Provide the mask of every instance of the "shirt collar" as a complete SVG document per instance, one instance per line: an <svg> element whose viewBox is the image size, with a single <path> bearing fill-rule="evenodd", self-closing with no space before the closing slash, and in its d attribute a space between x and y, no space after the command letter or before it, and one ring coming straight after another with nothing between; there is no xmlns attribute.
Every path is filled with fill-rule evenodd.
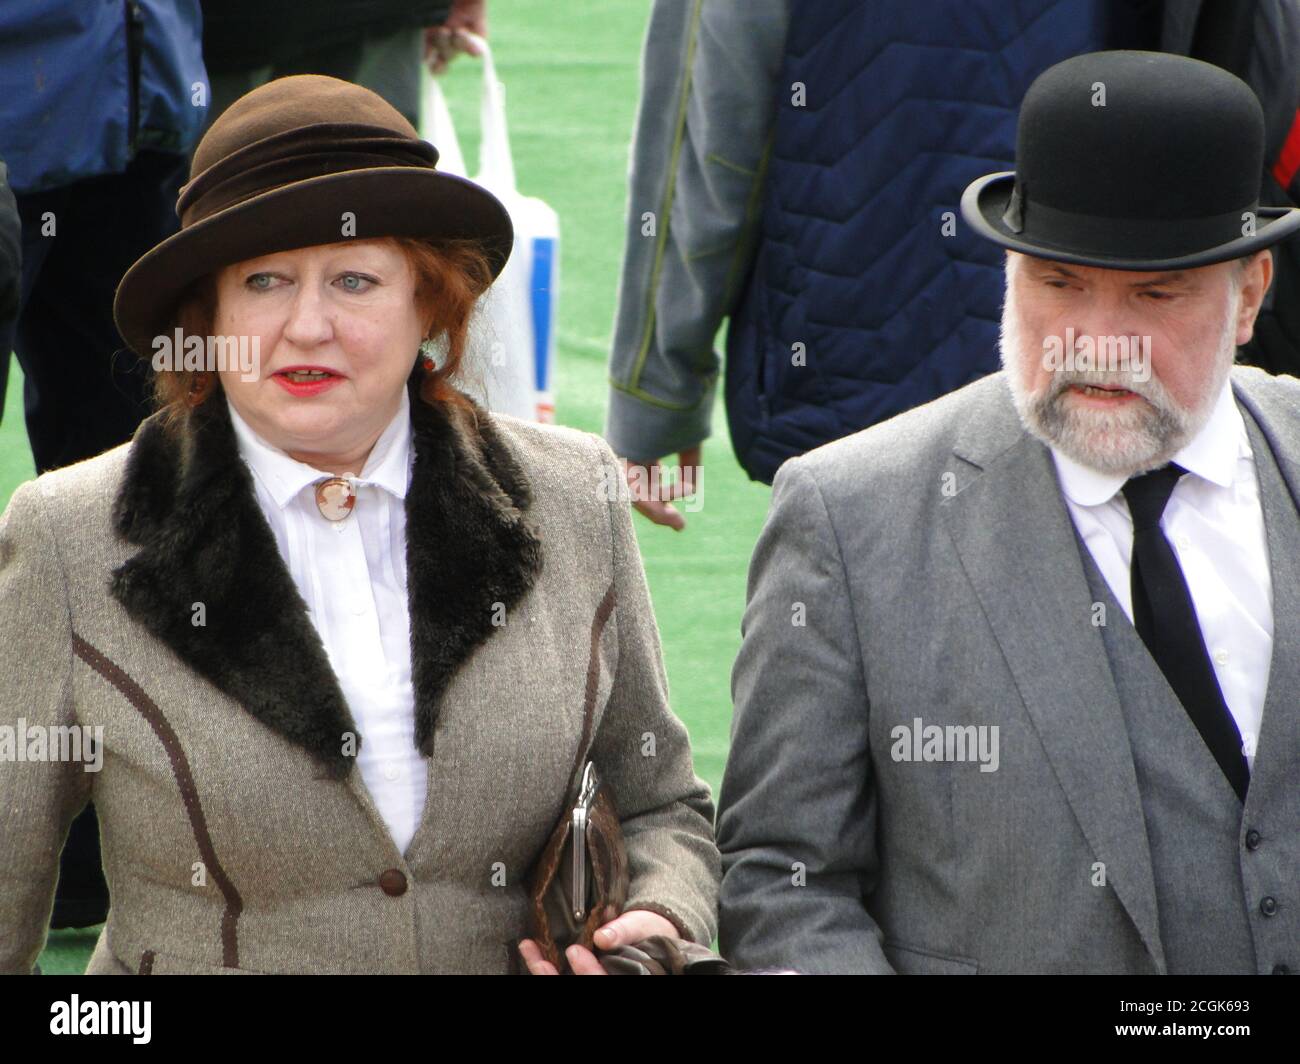
<svg viewBox="0 0 1300 1064"><path fill-rule="evenodd" d="M277 506L282 509L307 486L332 475L294 459L256 433L238 413L227 396L226 400L241 456L268 491ZM386 490L399 499L404 499L409 485L411 432L409 399L406 390L402 389L399 409L377 440L356 482L359 486L372 485Z"/></svg>
<svg viewBox="0 0 1300 1064"><path fill-rule="evenodd" d="M1221 487L1230 487L1235 478L1238 459L1252 454L1244 423L1233 396L1230 380L1225 380L1210 417L1197 435L1170 460L1190 472ZM1079 463L1052 446L1051 451L1063 493L1074 503L1085 506L1095 506L1109 501L1129 478L1123 476L1103 473Z"/></svg>

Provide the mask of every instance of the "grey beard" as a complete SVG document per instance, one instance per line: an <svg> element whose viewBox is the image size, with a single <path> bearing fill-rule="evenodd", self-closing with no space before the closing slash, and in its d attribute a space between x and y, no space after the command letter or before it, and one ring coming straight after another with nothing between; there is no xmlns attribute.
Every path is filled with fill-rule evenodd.
<svg viewBox="0 0 1300 1064"><path fill-rule="evenodd" d="M1068 385L1090 383L1086 381L1062 380L1047 395L1028 399L1022 416L1031 432L1046 443L1053 444L1074 460L1101 472L1129 477L1161 466L1191 440L1207 419L1212 408L1209 403L1197 418L1169 407L1153 404L1141 409L1139 417L1126 416L1131 411L1120 411L1115 413L1070 411L1062 394Z"/></svg>
<svg viewBox="0 0 1300 1064"><path fill-rule="evenodd" d="M1155 376L1141 383L1128 374L1100 370L1055 372L1043 392L1034 396L1024 388L1024 338L1019 328L1018 309L1013 300L1009 276L1007 301L1004 306L1000 342L1002 360L1019 418L1028 432L1082 465L1107 474L1129 477L1164 465L1198 433L1209 418L1235 358L1235 325L1237 300L1234 294L1214 356L1214 379L1199 407L1191 410L1180 409ZM1142 397L1143 402L1129 403L1115 412L1068 409L1064 393L1070 385L1102 384L1127 388Z"/></svg>

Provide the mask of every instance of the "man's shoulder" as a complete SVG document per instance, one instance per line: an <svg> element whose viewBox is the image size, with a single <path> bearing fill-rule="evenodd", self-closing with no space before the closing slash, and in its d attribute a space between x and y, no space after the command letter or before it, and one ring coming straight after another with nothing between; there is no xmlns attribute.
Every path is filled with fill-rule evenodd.
<svg viewBox="0 0 1300 1064"><path fill-rule="evenodd" d="M1294 426L1300 426L1300 378L1285 374L1275 375L1253 366L1237 365L1232 368L1231 379L1238 396L1242 395L1262 408L1265 413L1288 420Z"/></svg>
<svg viewBox="0 0 1300 1064"><path fill-rule="evenodd" d="M987 441L998 435L1017 436L1021 433L1004 372L998 371L885 421L815 448L790 461L812 475L824 492L858 494L870 488L886 488L922 477L950 464L952 454L962 440Z"/></svg>

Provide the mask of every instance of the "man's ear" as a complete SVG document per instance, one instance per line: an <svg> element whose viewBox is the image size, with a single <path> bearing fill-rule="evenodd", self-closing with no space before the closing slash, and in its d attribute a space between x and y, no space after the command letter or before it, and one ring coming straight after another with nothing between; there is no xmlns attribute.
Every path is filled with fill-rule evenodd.
<svg viewBox="0 0 1300 1064"><path fill-rule="evenodd" d="M1236 344L1241 347L1252 339L1254 325L1273 276L1273 260L1271 250L1263 248L1245 265L1240 282L1240 300L1238 308ZM1230 268L1239 269L1234 262Z"/></svg>

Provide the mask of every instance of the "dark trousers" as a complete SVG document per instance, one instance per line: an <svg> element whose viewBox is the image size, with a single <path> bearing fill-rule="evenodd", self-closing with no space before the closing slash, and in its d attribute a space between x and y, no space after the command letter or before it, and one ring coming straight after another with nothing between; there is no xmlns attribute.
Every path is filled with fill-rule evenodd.
<svg viewBox="0 0 1300 1064"><path fill-rule="evenodd" d="M209 69L211 100L206 123L209 127L234 100L272 79L297 74L321 74L356 83L376 92L418 127L422 30L404 28L379 34L364 34L353 41L332 47L316 48L291 60L247 70Z"/></svg>
<svg viewBox="0 0 1300 1064"><path fill-rule="evenodd" d="M24 374L24 402L27 431L38 473L90 458L129 440L149 409L147 364L124 346L112 319L113 296L123 273L139 256L180 227L174 209L178 190L188 177L188 158L173 153L141 152L123 174L94 177L55 189L16 197L22 224L22 302L12 344ZM98 824L93 805L88 805L74 821L63 851L51 927L83 927L105 921L109 895L102 871ZM2 333L4 371L8 368L9 347Z"/></svg>
<svg viewBox="0 0 1300 1064"><path fill-rule="evenodd" d="M173 209L178 190L188 177L188 159L174 153L140 152L124 173L85 179L66 186L16 197L22 226L22 300L13 346L24 375L24 402L27 431L38 474L91 457L129 440L149 409L147 364L124 346L112 319L113 296L123 274L138 257L180 227Z"/></svg>

